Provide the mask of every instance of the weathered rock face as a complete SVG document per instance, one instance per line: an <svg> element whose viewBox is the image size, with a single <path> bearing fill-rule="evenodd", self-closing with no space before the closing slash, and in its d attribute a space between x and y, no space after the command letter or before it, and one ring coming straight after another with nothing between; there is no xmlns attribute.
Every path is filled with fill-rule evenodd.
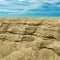
<svg viewBox="0 0 60 60"><path fill-rule="evenodd" d="M0 60L60 60L60 18L4 18L6 19L2 18L0 20Z"/></svg>

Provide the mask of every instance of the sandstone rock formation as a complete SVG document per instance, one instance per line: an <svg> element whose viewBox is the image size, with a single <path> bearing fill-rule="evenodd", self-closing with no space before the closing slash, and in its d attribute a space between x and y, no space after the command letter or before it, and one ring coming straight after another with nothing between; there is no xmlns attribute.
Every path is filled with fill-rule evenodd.
<svg viewBox="0 0 60 60"><path fill-rule="evenodd" d="M55 17L57 18L0 18L0 60L60 60L60 18L58 17L59 18Z"/></svg>

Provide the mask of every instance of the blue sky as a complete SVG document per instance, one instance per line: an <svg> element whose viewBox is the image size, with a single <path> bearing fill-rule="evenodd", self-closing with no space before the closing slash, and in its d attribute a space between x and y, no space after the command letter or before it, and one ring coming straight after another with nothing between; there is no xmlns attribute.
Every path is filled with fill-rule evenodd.
<svg viewBox="0 0 60 60"><path fill-rule="evenodd" d="M0 0L0 17L10 16L8 17L15 16L19 16L17 17L22 16L38 16L36 17L43 16L60 16L60 0Z"/></svg>

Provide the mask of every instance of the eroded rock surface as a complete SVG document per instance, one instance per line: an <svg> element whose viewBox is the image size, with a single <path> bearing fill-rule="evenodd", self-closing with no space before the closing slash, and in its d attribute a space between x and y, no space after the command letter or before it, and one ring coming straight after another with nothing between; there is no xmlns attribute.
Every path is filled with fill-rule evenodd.
<svg viewBox="0 0 60 60"><path fill-rule="evenodd" d="M1 18L0 21L0 60L60 60L60 18Z"/></svg>

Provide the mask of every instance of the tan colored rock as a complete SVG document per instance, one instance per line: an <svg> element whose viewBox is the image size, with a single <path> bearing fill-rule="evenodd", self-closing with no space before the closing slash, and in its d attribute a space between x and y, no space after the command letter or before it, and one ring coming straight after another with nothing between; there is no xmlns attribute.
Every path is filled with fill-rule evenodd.
<svg viewBox="0 0 60 60"><path fill-rule="evenodd" d="M56 54L60 55L60 42L58 41L42 41L41 44L41 46L39 47L44 48L51 49L56 52Z"/></svg>
<svg viewBox="0 0 60 60"><path fill-rule="evenodd" d="M57 34L58 30L58 27L53 27L53 24L52 26L48 25L49 26L42 25L44 26L40 26L37 30L36 34L37 36L41 36L45 38L52 39L57 39L57 36L58 32Z"/></svg>
<svg viewBox="0 0 60 60"><path fill-rule="evenodd" d="M0 33L5 33L7 31L9 24L2 23L0 27Z"/></svg>
<svg viewBox="0 0 60 60"><path fill-rule="evenodd" d="M13 52L16 48L16 45L13 41L12 43L8 42L0 42L0 59L5 57Z"/></svg>
<svg viewBox="0 0 60 60"><path fill-rule="evenodd" d="M57 36L57 40L60 41L60 22L56 25L58 25L58 31Z"/></svg>
<svg viewBox="0 0 60 60"><path fill-rule="evenodd" d="M25 33L23 34L28 35L33 35L36 31L37 27L35 26L29 26L25 28Z"/></svg>
<svg viewBox="0 0 60 60"><path fill-rule="evenodd" d="M28 26L26 25L21 24L15 23L17 24L14 23L10 23L9 28L8 27L7 32L9 32L15 34L24 34L25 28L26 27Z"/></svg>
<svg viewBox="0 0 60 60"><path fill-rule="evenodd" d="M60 18L55 17L51 18L47 17L48 18L37 18L33 17L35 18L1 18L0 21L0 60L60 60Z"/></svg>
<svg viewBox="0 0 60 60"><path fill-rule="evenodd" d="M21 41L33 41L34 39L34 37L32 36L23 36L21 39Z"/></svg>
<svg viewBox="0 0 60 60"><path fill-rule="evenodd" d="M20 41L22 36L17 34L0 34L0 38L2 41L6 41L4 40L12 42L19 41Z"/></svg>
<svg viewBox="0 0 60 60"><path fill-rule="evenodd" d="M45 48L44 48L40 50L39 49L37 60L58 60L58 56L53 50Z"/></svg>
<svg viewBox="0 0 60 60"><path fill-rule="evenodd" d="M32 48L24 48L22 47L21 49L13 52L9 55L6 57L0 60L36 60L37 54L37 52L32 50Z"/></svg>

